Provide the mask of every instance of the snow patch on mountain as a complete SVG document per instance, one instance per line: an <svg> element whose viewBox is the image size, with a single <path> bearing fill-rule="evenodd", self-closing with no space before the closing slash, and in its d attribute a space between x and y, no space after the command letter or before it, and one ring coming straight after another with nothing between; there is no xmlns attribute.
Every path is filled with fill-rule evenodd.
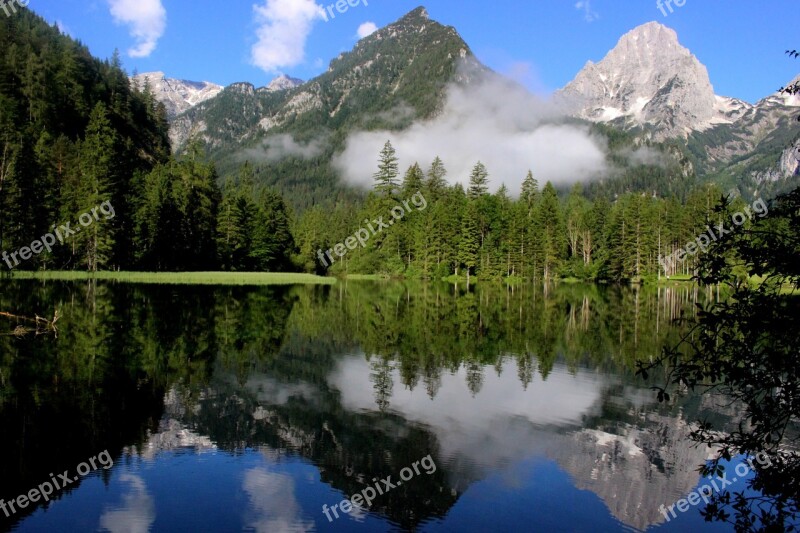
<svg viewBox="0 0 800 533"><path fill-rule="evenodd" d="M199 82L169 78L162 71L142 73L129 78L131 84L143 90L147 83L151 91L157 100L165 105L167 112L168 119L172 120L178 115L197 105L218 95L225 87L207 81Z"/></svg>
<svg viewBox="0 0 800 533"><path fill-rule="evenodd" d="M684 137L692 131L705 129L715 124L734 122L750 105L738 100L716 96L706 68L689 50L680 45L676 32L656 22L651 22L638 27L624 35L615 47L598 63L588 62L575 79L557 94L558 98L566 100L573 108L575 115L592 121L605 122L622 120L630 125L652 126L656 138Z"/></svg>

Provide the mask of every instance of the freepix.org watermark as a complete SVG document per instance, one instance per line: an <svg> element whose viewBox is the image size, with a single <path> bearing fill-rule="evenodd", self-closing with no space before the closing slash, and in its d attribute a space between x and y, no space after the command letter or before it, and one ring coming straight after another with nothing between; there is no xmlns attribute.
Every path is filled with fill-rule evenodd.
<svg viewBox="0 0 800 533"><path fill-rule="evenodd" d="M348 250L353 250L358 246L365 247L370 238L380 232L391 227L396 222L400 220L408 213L412 211L409 201L420 211L424 210L428 204L422 193L419 191L408 200L403 201L401 205L399 204L390 210L392 217L385 223L382 216L372 221L368 220L363 221L368 225L368 229L363 227L355 232L352 236L346 238L344 243L338 243L330 249L323 253L322 249L318 249L317 256L326 268L335 261L331 253L332 252L340 258L347 254Z"/></svg>
<svg viewBox="0 0 800 533"><path fill-rule="evenodd" d="M86 462L81 463L76 467L78 476L71 476L68 469L56 477L51 473L50 480L40 484L37 488L32 489L26 494L21 495L7 502L0 498L0 507L8 518L19 511L17 509L24 509L31 503L36 503L41 499L45 502L49 501L50 497L57 490L62 490L67 486L75 482L101 467L106 470L112 467L114 463L108 451L109 450L105 450L96 456L91 458Z"/></svg>
<svg viewBox="0 0 800 533"><path fill-rule="evenodd" d="M711 243L726 235L731 233L733 229L727 229L724 222L720 222L717 226L713 227L707 226L707 232L700 235L695 240L688 243L682 248L666 256L659 256L659 263L667 274L678 264L684 262L687 256L694 256L701 250L705 252ZM763 199L760 198L753 203L751 207L746 207L743 212L738 212L731 216L731 220L735 226L741 226L747 220L752 220L756 215L761 218L765 217L768 213L768 209L767 205Z"/></svg>
<svg viewBox="0 0 800 533"><path fill-rule="evenodd" d="M0 7L6 15L6 16L11 17L12 13L17 13L15 5L16 4L22 7L26 7L30 4L30 0L0 0Z"/></svg>
<svg viewBox="0 0 800 533"><path fill-rule="evenodd" d="M713 478L709 477L710 484L703 485L691 493L686 497L669 506L661 505L659 509L668 522L672 519L677 517L675 507L679 512L683 513L689 510L691 506L697 506L701 500L708 504L712 495L724 490L729 486L746 477L750 472L755 470L754 460L763 468L767 468L772 466L771 460L769 456L763 452L759 452L753 457L748 457L746 461L736 465L735 470L736 476L729 480L726 472L720 477Z"/></svg>
<svg viewBox="0 0 800 533"><path fill-rule="evenodd" d="M687 0L657 0L656 4L658 9L661 11L664 17L668 16L667 9L671 15L674 11L672 4L674 3L676 7L682 7L686 4Z"/></svg>
<svg viewBox="0 0 800 533"><path fill-rule="evenodd" d="M331 511L336 519L340 517L337 511L337 508L346 514L350 514L354 508L369 508L374 500L380 495L383 495L392 490L402 485L404 481L410 481L416 475L421 475L420 465L426 474L431 475L436 472L437 467L430 454L419 461L415 461L410 467L406 467L401 470L399 475L401 479L393 483L391 475L381 480L377 478L373 478L374 486L369 485L358 493L354 495L349 499L345 499L329 508L326 504L322 506L322 510L330 523L334 518L330 515Z"/></svg>
<svg viewBox="0 0 800 533"><path fill-rule="evenodd" d="M56 229L55 224L53 227L54 233L47 233L38 240L33 241L30 246L21 248L15 252L9 253L3 250L2 257L9 269L13 269L20 264L20 259L24 261L29 259L35 255L38 255L45 250L51 253L53 245L62 244L72 236L81 231L81 228L85 228L100 220L100 214L104 215L104 220L113 219L116 215L113 207L109 201L106 201L101 204L84 213L79 217L78 222L80 226L73 229L70 222L61 225ZM11 260L15 263L12 265Z"/></svg>
<svg viewBox="0 0 800 533"><path fill-rule="evenodd" d="M336 17L334 9L341 14L343 14L348 11L351 7L354 8L363 3L364 7L368 6L368 0L339 0L333 4L328 5L324 10L326 12L323 16L325 21L328 22Z"/></svg>

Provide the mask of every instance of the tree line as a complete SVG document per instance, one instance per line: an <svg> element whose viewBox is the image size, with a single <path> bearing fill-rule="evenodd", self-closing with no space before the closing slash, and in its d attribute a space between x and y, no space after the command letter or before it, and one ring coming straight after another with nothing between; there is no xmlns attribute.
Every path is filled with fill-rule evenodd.
<svg viewBox="0 0 800 533"><path fill-rule="evenodd" d="M515 198L504 184L496 192L489 192L489 169L480 161L473 167L466 190L461 184L448 185L446 164L437 156L426 170L414 163L400 179L395 149L387 142L380 154L374 187L361 205L341 205L329 211L319 206L301 214L294 229L300 267L308 271L342 273L374 273L415 278L476 277L484 279L513 278L531 280L570 278L613 281L636 280L693 273L696 259L690 258L666 269L658 262L694 239L723 214L713 212L723 193L713 185L700 186L689 193L685 201L639 192L624 193L610 200L603 196L591 199L580 182L562 193L550 181L541 186L530 170ZM426 210L413 213L363 248L358 248L326 270L314 257L318 249L325 250L362 225L363 220L386 214L393 205L421 190L429 204Z"/></svg>

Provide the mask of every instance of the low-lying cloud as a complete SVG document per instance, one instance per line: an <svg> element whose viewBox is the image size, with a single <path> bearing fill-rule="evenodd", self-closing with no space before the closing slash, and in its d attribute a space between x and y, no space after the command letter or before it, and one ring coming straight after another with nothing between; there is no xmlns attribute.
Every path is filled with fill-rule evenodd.
<svg viewBox="0 0 800 533"><path fill-rule="evenodd" d="M271 135L261 142L259 147L244 150L242 158L253 162L263 162L274 163L290 157L302 159L311 159L319 156L323 151L327 142L325 137L319 137L305 143L296 141L291 135L285 134Z"/></svg>
<svg viewBox="0 0 800 533"><path fill-rule="evenodd" d="M590 133L588 126L565 123L561 118L564 114L557 105L534 96L518 84L494 75L485 75L481 80L466 87L452 84L448 88L443 112L431 120L417 122L404 131L362 131L349 135L343 152L334 158L334 166L347 183L371 187L379 153L387 139L391 141L397 151L402 172L416 161L426 168L436 155L440 156L448 170L448 178L451 183L459 182L466 185L473 166L480 160L486 165L490 173L490 185L494 192L503 182L516 195L529 168L541 183L548 181L562 185L607 175L605 139Z"/></svg>

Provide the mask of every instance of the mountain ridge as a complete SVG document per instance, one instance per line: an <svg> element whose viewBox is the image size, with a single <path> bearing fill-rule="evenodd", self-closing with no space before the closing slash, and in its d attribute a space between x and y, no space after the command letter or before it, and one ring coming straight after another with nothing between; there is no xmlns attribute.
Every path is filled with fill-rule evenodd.
<svg viewBox="0 0 800 533"><path fill-rule="evenodd" d="M166 77L166 73L159 71L135 74L128 78L132 85L144 90L147 85L156 99L165 105L168 118L171 120L181 113L203 102L216 96L223 90L223 86L206 81L199 82Z"/></svg>
<svg viewBox="0 0 800 533"><path fill-rule="evenodd" d="M466 84L491 71L477 60L456 29L431 20L425 7L418 7L394 22L357 42L351 51L337 55L324 73L304 83L284 76L286 83L278 91L244 82L233 84L173 118L170 133L174 151L180 151L191 137L200 136L225 174L233 169L245 154L276 153L267 143L276 136L290 136L278 144L290 148L289 155L312 155L329 160L341 147L346 131L386 128L399 132L417 121L430 118L443 109L444 87L450 83ZM677 141L690 156L691 167L702 178L721 182L744 196L782 187L799 169L787 155L792 147L778 145L789 141L791 111L800 103L800 96L789 97L774 93L754 104L715 93L706 67L679 40L676 31L658 22L650 22L627 31L599 62L588 61L574 79L554 95L554 100L569 105L572 116L590 123L602 123L634 135L639 145ZM265 155L262 161L272 168L282 166ZM324 181L338 181L338 177L326 171ZM459 62L468 66L459 70Z"/></svg>

